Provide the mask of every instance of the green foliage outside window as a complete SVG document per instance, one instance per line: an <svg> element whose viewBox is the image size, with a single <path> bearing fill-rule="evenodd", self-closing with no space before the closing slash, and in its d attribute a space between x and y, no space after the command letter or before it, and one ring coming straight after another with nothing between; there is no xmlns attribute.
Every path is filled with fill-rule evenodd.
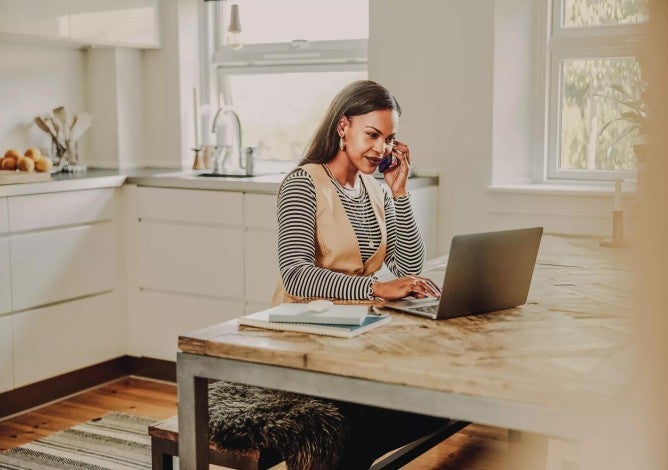
<svg viewBox="0 0 668 470"><path fill-rule="evenodd" d="M641 129L634 125L630 126L629 103L642 103L641 96L643 89L639 64L634 58L607 58L605 59L576 59L564 61L561 115L561 169L632 170L636 169L636 160L632 146L642 142Z"/></svg>
<svg viewBox="0 0 668 470"><path fill-rule="evenodd" d="M564 20L563 22L565 27L582 27L636 23L642 23L647 21L649 17L648 8L648 0L566 0L564 7Z"/></svg>

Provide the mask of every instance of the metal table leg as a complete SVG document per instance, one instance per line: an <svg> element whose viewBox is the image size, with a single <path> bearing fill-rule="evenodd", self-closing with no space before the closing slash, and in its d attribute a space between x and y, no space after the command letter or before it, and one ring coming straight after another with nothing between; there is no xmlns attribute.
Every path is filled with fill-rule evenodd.
<svg viewBox="0 0 668 470"><path fill-rule="evenodd" d="M177 377L179 402L178 407L179 445L179 467L183 470L208 470L208 379L198 375L197 365L188 354L177 353Z"/></svg>

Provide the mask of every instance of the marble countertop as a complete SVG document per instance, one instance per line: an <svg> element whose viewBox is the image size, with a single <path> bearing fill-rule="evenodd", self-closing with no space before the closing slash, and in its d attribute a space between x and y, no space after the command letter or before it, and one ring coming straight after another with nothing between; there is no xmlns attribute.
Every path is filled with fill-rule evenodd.
<svg viewBox="0 0 668 470"><path fill-rule="evenodd" d="M248 177L202 177L191 171L181 171L165 168L140 168L119 170L91 169L83 173L64 173L52 175L52 181L32 183L10 184L0 186L0 197L89 189L112 187L118 187L124 184L134 184L141 186L188 189L214 190L272 194L277 194L280 185L286 173L271 174ZM438 176L414 176L409 179L408 190L437 185Z"/></svg>

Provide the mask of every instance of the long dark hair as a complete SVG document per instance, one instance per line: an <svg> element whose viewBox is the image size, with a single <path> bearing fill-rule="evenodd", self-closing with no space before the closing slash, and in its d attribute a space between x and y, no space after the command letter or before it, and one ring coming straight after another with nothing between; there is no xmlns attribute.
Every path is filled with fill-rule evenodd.
<svg viewBox="0 0 668 470"><path fill-rule="evenodd" d="M299 165L310 163L325 163L330 161L336 154L339 148L339 135L337 131L338 124L342 116L350 117L362 115L378 110L393 109L400 115L401 109L397 100L387 89L378 83L370 80L361 80L350 83L335 96L312 138L305 154Z"/></svg>

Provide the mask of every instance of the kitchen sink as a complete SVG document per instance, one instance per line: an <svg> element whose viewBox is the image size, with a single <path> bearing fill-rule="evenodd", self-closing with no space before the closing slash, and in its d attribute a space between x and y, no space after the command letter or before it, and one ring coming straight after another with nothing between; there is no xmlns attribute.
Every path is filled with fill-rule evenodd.
<svg viewBox="0 0 668 470"><path fill-rule="evenodd" d="M252 175L238 174L214 174L210 172L199 173L190 171L182 171L178 172L173 172L156 174L155 176L160 177L192 179L198 179L201 177L209 179L224 178L239 178L237 179L279 175L285 175L287 172L272 171L274 172L258 172Z"/></svg>
<svg viewBox="0 0 668 470"><path fill-rule="evenodd" d="M214 177L212 178L221 177L244 178L248 177L263 176L267 175L272 173L256 173L251 175L241 174L225 174L211 173L208 172L204 173L200 173L195 176L202 177Z"/></svg>

